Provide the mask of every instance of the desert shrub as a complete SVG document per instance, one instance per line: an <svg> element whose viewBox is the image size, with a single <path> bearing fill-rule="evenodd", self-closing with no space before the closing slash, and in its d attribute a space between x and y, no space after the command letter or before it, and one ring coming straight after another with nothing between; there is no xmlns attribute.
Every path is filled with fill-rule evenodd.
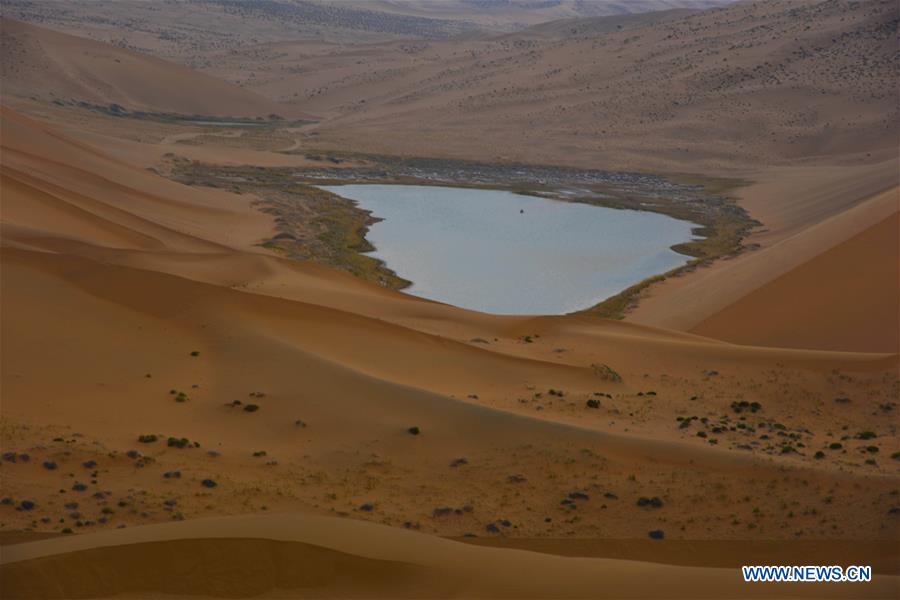
<svg viewBox="0 0 900 600"><path fill-rule="evenodd" d="M661 530L652 530L648 532L648 536L652 539L659 540L664 539L665 535L663 531Z"/></svg>
<svg viewBox="0 0 900 600"><path fill-rule="evenodd" d="M640 497L637 501L637 506L644 507L659 508L663 506L663 501L658 497Z"/></svg>
<svg viewBox="0 0 900 600"><path fill-rule="evenodd" d="M591 365L591 368L596 375L608 381L615 382L622 382L622 376L609 366L602 363L596 363Z"/></svg>
<svg viewBox="0 0 900 600"><path fill-rule="evenodd" d="M856 438L862 440L867 440L876 438L878 436L874 432L870 431L861 431L857 433Z"/></svg>
<svg viewBox="0 0 900 600"><path fill-rule="evenodd" d="M589 399L586 401L586 405L588 408L595 409L599 409L600 407L600 403L598 400L594 399Z"/></svg>
<svg viewBox="0 0 900 600"><path fill-rule="evenodd" d="M153 434L143 434L138 436L138 442L143 443L155 443L158 439L157 435Z"/></svg>
<svg viewBox="0 0 900 600"><path fill-rule="evenodd" d="M217 487L218 483L211 479L205 479L201 481L201 485L204 487L209 488L213 488Z"/></svg>
<svg viewBox="0 0 900 600"><path fill-rule="evenodd" d="M249 413L255 412L259 410L259 406L255 404L248 404L244 406L243 410L246 412L251 412Z"/></svg>
<svg viewBox="0 0 900 600"><path fill-rule="evenodd" d="M829 449L836 450L842 449L843 447L841 443L839 442L834 442L829 445Z"/></svg>
<svg viewBox="0 0 900 600"><path fill-rule="evenodd" d="M412 435L418 435L422 432L418 426L413 426L408 428L408 433Z"/></svg>
<svg viewBox="0 0 900 600"><path fill-rule="evenodd" d="M740 401L733 401L731 404L731 409L736 413L741 413L745 411L748 411L752 413L756 413L763 408L759 402L750 402L743 400Z"/></svg>
<svg viewBox="0 0 900 600"><path fill-rule="evenodd" d="M167 446L169 447L184 448L190 445L190 441L186 438L169 437L167 441Z"/></svg>

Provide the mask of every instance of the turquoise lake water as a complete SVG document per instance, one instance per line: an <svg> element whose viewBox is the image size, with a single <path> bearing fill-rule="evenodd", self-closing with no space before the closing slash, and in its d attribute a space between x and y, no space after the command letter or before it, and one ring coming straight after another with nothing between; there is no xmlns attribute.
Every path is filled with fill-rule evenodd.
<svg viewBox="0 0 900 600"><path fill-rule="evenodd" d="M660 274L687 262L690 258L672 251L670 246L694 239L691 229L698 225L652 212L614 209L527 196L504 191L464 188L371 184L356 184L320 187L353 201L383 220L371 226L366 237L376 249L368 255L381 259L398 275L414 283L403 292L465 308L497 314L562 314L586 308L652 275Z"/></svg>

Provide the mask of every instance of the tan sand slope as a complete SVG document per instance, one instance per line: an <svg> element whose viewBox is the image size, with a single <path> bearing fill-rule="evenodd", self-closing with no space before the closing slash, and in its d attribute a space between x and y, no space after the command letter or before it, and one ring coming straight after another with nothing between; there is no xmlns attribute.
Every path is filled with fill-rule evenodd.
<svg viewBox="0 0 900 600"><path fill-rule="evenodd" d="M699 598L746 597L889 598L897 592L900 581L893 575L876 575L873 582L862 584L744 584L737 569L696 568L597 558L568 558L515 550L474 546L358 521L284 515L280 516L210 519L59 538L5 547L0 569L4 597L84 597L128 593L130 597L151 597L157 593L211 597L380 597L403 598L462 597L495 598Z"/></svg>
<svg viewBox="0 0 900 600"><path fill-rule="evenodd" d="M842 187L840 177L831 183L837 190L830 207L824 198L818 205L809 193L798 193L788 178L775 193L782 204L763 208L773 226L757 235L763 247L682 278L670 279L654 287L627 318L634 322L688 330L730 341L778 346L896 352L897 284L897 229L890 226L899 210L894 161L888 161L856 187ZM869 196L869 190L888 185L888 190ZM819 168L820 176L828 181L828 169ZM762 190L752 190L754 198ZM876 176L880 171L889 177Z"/></svg>
<svg viewBox="0 0 900 600"><path fill-rule="evenodd" d="M5 94L18 94L65 102L84 102L105 107L115 103L129 110L189 115L249 117L267 117L272 114L291 117L302 116L298 110L286 107L232 84L166 61L107 44L73 36L5 18L0 23L2 34L2 61L0 65L0 76Z"/></svg>
<svg viewBox="0 0 900 600"><path fill-rule="evenodd" d="M900 306L897 301L900 296L900 222L896 210L891 216L745 296L741 300L699 323L692 331L704 335L754 345L865 350L897 351L900 346ZM896 202L898 191L892 189L891 194Z"/></svg>

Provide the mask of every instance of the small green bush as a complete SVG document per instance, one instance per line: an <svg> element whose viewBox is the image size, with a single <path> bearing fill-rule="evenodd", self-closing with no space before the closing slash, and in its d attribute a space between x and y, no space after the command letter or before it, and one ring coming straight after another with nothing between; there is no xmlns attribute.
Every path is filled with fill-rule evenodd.
<svg viewBox="0 0 900 600"><path fill-rule="evenodd" d="M158 439L157 435L153 434L143 434L138 436L138 442L143 443L155 443Z"/></svg>

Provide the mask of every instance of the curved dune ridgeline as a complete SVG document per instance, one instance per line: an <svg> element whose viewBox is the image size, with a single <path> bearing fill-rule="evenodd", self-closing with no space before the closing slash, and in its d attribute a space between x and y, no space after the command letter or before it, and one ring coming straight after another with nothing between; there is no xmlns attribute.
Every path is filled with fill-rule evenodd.
<svg viewBox="0 0 900 600"><path fill-rule="evenodd" d="M596 597L643 598L661 595L670 598L717 598L747 593L738 569L691 567L601 558L572 558L512 549L481 547L352 520L314 517L274 516L203 520L60 538L6 547L1 568L3 597L91 597L127 593L132 597L151 597L155 593L211 597L347 597L392 598L478 597L503 598L581 598ZM879 574L876 581L864 584L807 584L790 592L798 597L889 597L898 584L897 575ZM777 598L786 592L784 585L758 584L751 597Z"/></svg>

